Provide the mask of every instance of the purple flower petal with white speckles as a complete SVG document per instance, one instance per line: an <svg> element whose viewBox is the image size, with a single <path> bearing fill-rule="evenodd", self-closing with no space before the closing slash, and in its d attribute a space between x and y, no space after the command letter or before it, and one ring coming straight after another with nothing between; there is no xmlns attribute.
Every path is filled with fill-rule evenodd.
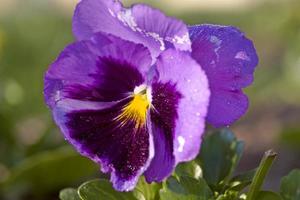
<svg viewBox="0 0 300 200"><path fill-rule="evenodd" d="M186 53L170 49L161 54L156 65L158 76L155 80L152 86L153 92L153 107L152 114L153 134L155 146L155 155L148 169L145 174L148 182L155 181L161 181L166 177L170 175L177 163L194 159L199 151L201 141L201 137L204 131L205 121L210 92L209 93L208 82L205 74L199 65Z"/></svg>
<svg viewBox="0 0 300 200"><path fill-rule="evenodd" d="M211 97L207 119L208 122L217 127L229 125L240 118L247 110L248 106L248 101L247 96L242 93L242 88L249 86L252 83L254 71L258 63L258 58L252 42L244 36L244 34L234 27L213 25L199 25L190 27L189 30L192 43L192 56L201 66L205 71L209 80L209 83L211 91Z"/></svg>
<svg viewBox="0 0 300 200"><path fill-rule="evenodd" d="M95 33L99 31L115 35L122 38L136 43L140 43L146 46L150 51L154 62L156 57L164 50L171 47L174 47L181 50L192 50L187 27L183 22L174 18L168 17L158 10L143 4L137 4L129 8L124 8L122 4L118 1L108 0L83 0L77 5L73 20L73 32L78 40L87 39Z"/></svg>
<svg viewBox="0 0 300 200"><path fill-rule="evenodd" d="M113 36L108 36L98 33L89 40L77 42L68 46L50 67L45 76L45 98L47 103L52 110L54 118L58 126L60 127L66 138L81 154L90 158L101 165L104 172L111 172L111 179L115 188L122 191L133 189L140 175L144 172L153 156L152 135L148 132L151 131L146 124L137 129L134 123L129 120L121 124L117 119L119 115L123 112L123 108L132 100L131 94L135 88L146 81L146 74L149 69L151 61L150 53L144 46L119 39Z"/></svg>
<svg viewBox="0 0 300 200"><path fill-rule="evenodd" d="M108 36L101 33L97 33L89 40L74 43L66 47L64 51L59 56L55 62L51 65L45 76L45 95L47 104L51 107L59 100L66 97L76 99L98 101L115 101L125 97L127 92L132 91L136 85L143 83L146 78L146 74L150 68L151 58L148 49L141 45L137 45L113 36ZM141 74L134 73L138 68ZM129 80L123 78L126 73ZM122 66L128 66L127 70ZM130 69L133 73L127 73Z"/></svg>

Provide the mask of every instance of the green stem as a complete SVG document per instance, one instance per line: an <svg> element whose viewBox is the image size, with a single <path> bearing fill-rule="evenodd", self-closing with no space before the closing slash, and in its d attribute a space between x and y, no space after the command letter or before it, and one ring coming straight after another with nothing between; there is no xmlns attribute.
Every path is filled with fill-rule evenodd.
<svg viewBox="0 0 300 200"><path fill-rule="evenodd" d="M273 162L277 155L277 153L272 150L267 150L269 151L265 152L264 157L263 157L259 166L256 172L251 185L247 196L247 200L257 200L255 199L260 190L260 189L269 170Z"/></svg>

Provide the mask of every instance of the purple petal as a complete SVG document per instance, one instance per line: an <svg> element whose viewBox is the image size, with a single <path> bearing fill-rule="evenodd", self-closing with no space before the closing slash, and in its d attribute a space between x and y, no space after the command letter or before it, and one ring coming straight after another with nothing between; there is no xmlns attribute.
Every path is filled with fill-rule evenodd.
<svg viewBox="0 0 300 200"><path fill-rule="evenodd" d="M240 118L247 110L248 106L248 102L247 97L242 93L242 88L249 86L253 80L253 75L255 68L258 63L258 58L252 42L244 36L244 34L234 27L213 25L200 25L198 26L193 26L189 28L190 35L192 42L192 56L201 66L205 71L208 78L211 91L211 98L207 118L208 122L217 127L229 125Z"/></svg>
<svg viewBox="0 0 300 200"><path fill-rule="evenodd" d="M52 110L55 121L60 128L66 138L81 154L90 158L101 165L103 172L111 172L111 180L116 189L122 191L133 189L140 175L144 172L153 156L153 142L151 130L151 125L145 125L137 127L130 119L126 123L119 121L118 117L122 114L125 105L133 99L131 95L136 87L146 82L146 80L151 61L150 52L142 45L132 43L113 36L109 36L98 33L89 40L77 42L67 47L50 67L45 76L45 87L44 92L47 103Z"/></svg>
<svg viewBox="0 0 300 200"><path fill-rule="evenodd" d="M152 109L151 116L152 126L152 130L154 142L155 156L151 162L151 163L145 174L146 179L149 183L154 181L158 182L162 181L165 177L169 176L173 169L175 164L175 158L173 154L173 141L175 130L175 124L178 117L177 114L177 108L181 95L176 89L175 85L168 82L166 83L152 83Z"/></svg>
<svg viewBox="0 0 300 200"><path fill-rule="evenodd" d="M122 99L127 96L128 92L132 92L135 87L143 83L150 66L151 60L149 51L141 45L135 44L112 36L108 36L98 33L90 40L77 42L68 46L60 55L56 61L51 65L45 76L45 97L47 104L51 107L55 106L56 102L63 98L68 98L93 101L116 101Z"/></svg>
<svg viewBox="0 0 300 200"><path fill-rule="evenodd" d="M153 135L155 147L155 155L146 173L146 177L148 181L160 181L171 173L177 163L179 162L192 160L198 154L202 135L204 130L206 113L209 101L209 95L208 82L206 77L200 66L186 53L170 49L161 54L156 65L158 76L152 87L153 102L152 121L155 127L153 130Z"/></svg>
<svg viewBox="0 0 300 200"><path fill-rule="evenodd" d="M128 9L123 7L119 1L107 0L83 0L77 5L73 19L73 32L78 40L86 39L92 36L94 33L99 31L112 34L122 38L136 43L140 43L146 46L150 50L153 60L159 55L161 51L173 46L181 50L191 50L191 44L189 38L187 26L182 21L166 16L161 12L146 5L141 4L137 4Z"/></svg>
<svg viewBox="0 0 300 200"><path fill-rule="evenodd" d="M122 113L122 109L130 100L123 101L118 103L105 103L91 102L76 100L71 100L68 102L61 103L61 101L57 104L53 111L55 121L61 129L68 141L72 143L77 150L83 155L88 157L101 165L103 173L111 172L111 180L114 188L120 191L128 191L134 188L140 175L144 172L153 156L153 147L151 135L146 125L137 129L134 122L128 122L122 125L115 119Z"/></svg>

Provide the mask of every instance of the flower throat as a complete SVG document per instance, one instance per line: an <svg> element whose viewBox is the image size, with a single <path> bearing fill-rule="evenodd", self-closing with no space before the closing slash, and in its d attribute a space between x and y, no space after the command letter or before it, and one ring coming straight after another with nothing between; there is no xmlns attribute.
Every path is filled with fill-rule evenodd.
<svg viewBox="0 0 300 200"><path fill-rule="evenodd" d="M148 89L145 85L141 85L141 86L136 87L132 96L133 97L131 101L123 107L121 114L116 119L120 120L122 125L126 124L127 122L132 121L135 123L135 128L138 129L144 126L146 122L147 112L151 104L151 92L149 87Z"/></svg>

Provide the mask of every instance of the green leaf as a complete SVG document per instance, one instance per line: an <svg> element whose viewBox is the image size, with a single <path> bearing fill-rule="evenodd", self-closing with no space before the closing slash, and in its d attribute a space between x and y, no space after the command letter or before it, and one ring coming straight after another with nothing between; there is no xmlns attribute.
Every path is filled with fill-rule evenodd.
<svg viewBox="0 0 300 200"><path fill-rule="evenodd" d="M249 190L247 194L247 200L252 200L256 199L257 195L258 195L266 177L273 163L277 156L277 153L272 150L269 150L265 152L263 157L256 171L252 182L250 186Z"/></svg>
<svg viewBox="0 0 300 200"><path fill-rule="evenodd" d="M178 181L175 177L171 177L167 180L166 184L163 189L160 190L160 199L163 200L207 200L212 199L213 194L212 193L210 189L204 180L205 179L201 179L197 180L191 177L185 176L181 176Z"/></svg>
<svg viewBox="0 0 300 200"><path fill-rule="evenodd" d="M228 188L229 190L240 191L242 190L249 185L250 185L253 179L256 172L256 169L254 169L246 172L233 177L230 181L229 184Z"/></svg>
<svg viewBox="0 0 300 200"><path fill-rule="evenodd" d="M232 191L228 190L224 193L226 194L222 194L218 196L216 200L239 200L239 192L235 191Z"/></svg>
<svg viewBox="0 0 300 200"><path fill-rule="evenodd" d="M196 161L191 161L189 162L181 163L176 167L175 174L179 176L187 176L192 177L196 179L200 179L202 176L202 170L200 166L198 165Z"/></svg>
<svg viewBox="0 0 300 200"><path fill-rule="evenodd" d="M62 200L81 200L81 199L78 194L76 189L72 188L68 188L61 190L59 194L59 198Z"/></svg>
<svg viewBox="0 0 300 200"><path fill-rule="evenodd" d="M277 194L273 192L269 191L260 191L257 196L256 199L257 200L282 200L282 198Z"/></svg>
<svg viewBox="0 0 300 200"><path fill-rule="evenodd" d="M83 200L133 200L137 199L141 200L146 198L143 198L142 194L137 191L135 191L135 195L133 192L119 192L114 189L109 181L105 179L98 179L96 180L89 181L87 182L82 184L78 189L79 195Z"/></svg>
<svg viewBox="0 0 300 200"><path fill-rule="evenodd" d="M142 193L146 200L159 200L159 191L162 187L162 185L157 183L153 183L149 184L146 182L144 177L141 177L137 185L136 190L138 190Z"/></svg>
<svg viewBox="0 0 300 200"><path fill-rule="evenodd" d="M219 132L212 134L207 135L204 139L199 155L197 159L203 171L203 176L209 185L218 190L219 184L226 183L229 179L236 167L242 155L244 147L244 143L237 140L233 133L228 129L224 129Z"/></svg>
<svg viewBox="0 0 300 200"><path fill-rule="evenodd" d="M298 169L296 170L294 170L282 179L280 188L281 196L282 196L284 200L299 200L300 198L300 170Z"/></svg>

